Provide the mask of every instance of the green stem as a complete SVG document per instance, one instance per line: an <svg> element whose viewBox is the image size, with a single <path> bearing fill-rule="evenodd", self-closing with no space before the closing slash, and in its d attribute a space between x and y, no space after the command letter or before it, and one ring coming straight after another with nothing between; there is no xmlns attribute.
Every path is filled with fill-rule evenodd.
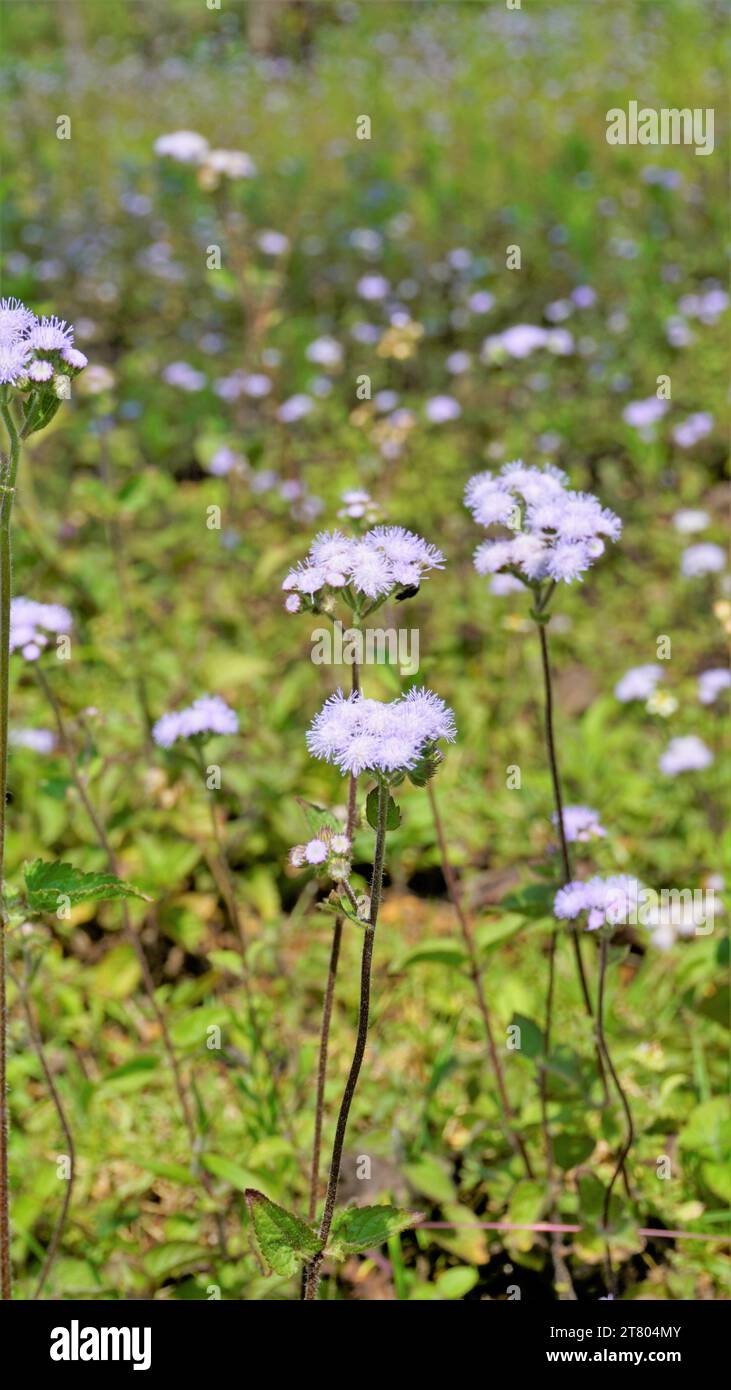
<svg viewBox="0 0 731 1390"><path fill-rule="evenodd" d="M318 1235L324 1248L329 1236L336 1202L344 1142L350 1109L359 1078L367 1040L369 1019L371 971L374 941L383 883L389 790L385 782L380 782L378 790L378 808L375 851L371 887L369 920L365 927L362 953L359 1016L355 1049L338 1116L323 1215ZM316 1300L323 1257L321 1253L311 1263L306 1279L305 1301Z"/></svg>
<svg viewBox="0 0 731 1390"><path fill-rule="evenodd" d="M10 522L19 460L19 437L4 388L0 407L9 442L9 461L3 472L0 496L0 1299L9 1300L12 1295L10 1251L7 1079L7 916L4 893L4 858L6 829L10 632L10 616L12 569Z"/></svg>
<svg viewBox="0 0 731 1390"><path fill-rule="evenodd" d="M632 1114L626 1094L620 1081L609 1052L604 1027L604 1002L609 940L602 931L600 946L600 958L597 1021L597 1033L609 1073L619 1096L626 1122L626 1136L604 1196L602 1222L605 1233L608 1231L611 1199L613 1190L620 1173L624 1175L627 1194L632 1197L626 1173L626 1162L634 1141L634 1130ZM605 1247L608 1279L610 1291L614 1292L614 1282L609 1244L607 1239Z"/></svg>

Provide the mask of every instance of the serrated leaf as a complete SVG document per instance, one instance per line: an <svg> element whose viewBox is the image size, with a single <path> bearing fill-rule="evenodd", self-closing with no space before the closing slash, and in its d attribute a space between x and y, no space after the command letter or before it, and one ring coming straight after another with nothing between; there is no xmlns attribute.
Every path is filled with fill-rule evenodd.
<svg viewBox="0 0 731 1390"><path fill-rule="evenodd" d="M24 866L24 876L29 909L39 912L57 912L60 899L67 898L72 905L91 900L106 900L132 897L150 901L148 896L111 873L84 873L66 862L37 860Z"/></svg>
<svg viewBox="0 0 731 1390"><path fill-rule="evenodd" d="M381 1246L392 1236L414 1225L419 1219L418 1215L387 1205L377 1205L362 1208L352 1207L339 1212L333 1220L327 1251L337 1258L344 1258L350 1254L360 1253Z"/></svg>
<svg viewBox="0 0 731 1390"><path fill-rule="evenodd" d="M314 1228L284 1208L273 1202L257 1189L247 1188L245 1195L254 1230L257 1245L266 1267L275 1273L284 1276L292 1276L296 1273L302 1260L310 1260L322 1250L322 1243Z"/></svg>
<svg viewBox="0 0 731 1390"><path fill-rule="evenodd" d="M379 788L373 788L368 794L366 802L366 818L372 829L377 830L378 826L378 816ZM397 829L401 822L401 812L394 798L389 793L386 817L386 830L392 830Z"/></svg>

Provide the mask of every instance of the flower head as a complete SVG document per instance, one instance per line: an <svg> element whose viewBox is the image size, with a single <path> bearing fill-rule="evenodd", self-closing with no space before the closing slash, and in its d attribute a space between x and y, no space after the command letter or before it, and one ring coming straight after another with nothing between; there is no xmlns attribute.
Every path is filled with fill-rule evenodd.
<svg viewBox="0 0 731 1390"><path fill-rule="evenodd" d="M593 838L606 836L606 831L600 822L598 813L589 807L578 805L572 805L563 807L563 824L565 837L568 842L586 842ZM554 826L558 826L558 816L554 812L552 819Z"/></svg>
<svg viewBox="0 0 731 1390"><path fill-rule="evenodd" d="M373 601L387 596L402 588L419 587L422 579L431 569L444 567L444 557L438 549L416 534L398 526L377 526L360 537L349 536L338 530L319 533L312 543L308 556L285 576L282 587L306 596L313 603L325 599L329 590L342 590L346 588Z"/></svg>
<svg viewBox="0 0 731 1390"><path fill-rule="evenodd" d="M158 155L170 157L181 163L200 163L208 153L209 148L208 141L196 132L180 130L158 137L153 148Z"/></svg>
<svg viewBox="0 0 731 1390"><path fill-rule="evenodd" d="M681 559L681 572L684 577L692 578L701 577L709 573L716 573L724 570L726 566L726 556L721 546L714 543L706 542L690 546L684 550Z"/></svg>
<svg viewBox="0 0 731 1390"><path fill-rule="evenodd" d="M13 297L0 299L0 342L26 335L36 322L36 315L17 299Z"/></svg>
<svg viewBox="0 0 731 1390"><path fill-rule="evenodd" d="M713 753L699 736L693 735L674 737L660 757L658 765L662 773L667 776L674 776L687 771L700 771L710 766L714 760Z"/></svg>
<svg viewBox="0 0 731 1390"><path fill-rule="evenodd" d="M339 691L330 697L313 721L307 736L308 748L313 755L333 763L344 773L358 775L365 770L386 774L411 770L433 751L438 740L455 741L456 729L452 712L433 691L413 690L391 702L365 699L357 693L346 697Z"/></svg>
<svg viewBox="0 0 731 1390"><path fill-rule="evenodd" d="M623 703L635 700L646 700L652 695L657 684L663 677L663 668L656 664L646 664L628 670L615 686L614 693L617 699Z"/></svg>
<svg viewBox="0 0 731 1390"><path fill-rule="evenodd" d="M72 616L68 609L59 604L46 604L37 602L23 596L18 596L11 601L10 612L10 652L19 650L27 660L36 660L48 643L48 634L67 634L72 628Z"/></svg>
<svg viewBox="0 0 731 1390"><path fill-rule="evenodd" d="M511 536L498 535L480 545L475 553L475 567L480 574L507 574L530 586L547 578L557 582L571 583L582 575L603 552L606 540L616 541L621 533L621 520L594 496L569 489L566 474L549 464L543 468L528 467L518 460L505 465L497 475L485 471L470 479L465 490L465 502L477 522L487 528L504 527Z"/></svg>
<svg viewBox="0 0 731 1390"><path fill-rule="evenodd" d="M73 346L74 329L64 321L59 319L55 315L50 317L43 317L34 324L29 331L27 340L31 347L44 352L53 351L61 351Z"/></svg>
<svg viewBox="0 0 731 1390"><path fill-rule="evenodd" d="M220 696L203 696L194 701L192 705L181 710L166 713L153 725L152 734L155 743L164 748L169 748L179 739L213 734L217 735L234 734L238 731L239 725L238 717Z"/></svg>
<svg viewBox="0 0 731 1390"><path fill-rule="evenodd" d="M727 667L722 668L714 668L704 671L699 675L697 684L699 701L706 705L714 703L722 691L731 687L731 672Z"/></svg>
<svg viewBox="0 0 731 1390"><path fill-rule="evenodd" d="M595 876L585 882L574 880L560 889L554 898L554 913L557 918L573 920L585 913L587 917L586 928L590 930L626 923L629 919L636 920L642 887L641 882L631 875L620 874L606 877Z"/></svg>
<svg viewBox="0 0 731 1390"><path fill-rule="evenodd" d="M0 383L13 385L27 374L31 350L27 340L19 338L0 339Z"/></svg>

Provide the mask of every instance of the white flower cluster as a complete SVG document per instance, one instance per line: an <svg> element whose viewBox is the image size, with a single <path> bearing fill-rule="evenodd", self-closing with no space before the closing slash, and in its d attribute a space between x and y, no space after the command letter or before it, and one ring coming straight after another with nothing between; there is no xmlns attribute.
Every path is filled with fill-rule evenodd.
<svg viewBox="0 0 731 1390"><path fill-rule="evenodd" d="M359 538L346 535L337 530L320 533L315 539L305 560L289 572L281 586L291 593L285 604L287 612L298 612L304 607L316 608L329 591L337 591L351 607L357 607L365 597L373 605L404 589L418 588L423 578L431 569L444 567L444 557L439 549L419 536L399 526L377 526Z"/></svg>

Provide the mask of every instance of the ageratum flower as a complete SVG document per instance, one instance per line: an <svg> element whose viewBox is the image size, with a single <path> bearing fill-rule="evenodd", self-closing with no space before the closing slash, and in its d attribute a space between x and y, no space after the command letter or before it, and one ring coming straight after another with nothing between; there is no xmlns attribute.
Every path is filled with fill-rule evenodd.
<svg viewBox="0 0 731 1390"><path fill-rule="evenodd" d="M181 710L166 713L153 725L152 736L156 743L163 748L169 748L179 739L213 735L235 734L239 727L238 717L220 696L203 696L194 701L192 705Z"/></svg>
<svg viewBox="0 0 731 1390"><path fill-rule="evenodd" d="M681 572L684 577L693 578L701 577L709 573L715 573L723 571L726 566L726 557L724 551L720 545L709 542L689 546L683 553L681 559Z"/></svg>
<svg viewBox="0 0 731 1390"><path fill-rule="evenodd" d="M563 807L563 825L565 838L569 842L586 842L593 838L606 836L606 831L600 822L598 812L588 807L580 805L571 805ZM558 826L558 816L554 812L552 819L554 826Z"/></svg>
<svg viewBox="0 0 731 1390"><path fill-rule="evenodd" d="M435 693L423 688L413 690L391 702L368 699L354 692L346 698L340 690L329 698L313 721L307 736L308 750L316 757L335 764L343 774L359 775L365 771L383 775L412 771L425 759L435 755L438 741L452 742L457 737L453 713Z"/></svg>
<svg viewBox="0 0 731 1390"><path fill-rule="evenodd" d="M610 926L626 923L630 915L636 922L642 886L638 879L630 875L621 874L605 877L595 876L585 882L574 880L560 889L554 898L554 915L561 920L573 920L587 913L586 930L596 930L606 925Z"/></svg>
<svg viewBox="0 0 731 1390"><path fill-rule="evenodd" d="M697 684L699 701L706 706L714 703L723 690L731 687L731 671L727 668L712 668L701 673L698 677Z"/></svg>
<svg viewBox="0 0 731 1390"><path fill-rule="evenodd" d="M18 596L11 600L10 611L10 636L9 647L10 653L19 650L26 659L32 661L37 660L48 643L48 633L63 634L70 632L72 625L72 616L68 609L59 604L43 604L22 596Z"/></svg>
<svg viewBox="0 0 731 1390"><path fill-rule="evenodd" d="M664 673L662 667L656 664L646 664L634 668L630 668L616 684L614 690L614 694L619 701L624 703L636 700L645 700L652 696L658 683L662 678Z"/></svg>
<svg viewBox="0 0 731 1390"><path fill-rule="evenodd" d="M487 528L502 527L504 533L482 543L475 552L474 566L481 575L508 574L531 587L544 580L570 583L579 578L604 551L606 540L616 541L621 533L621 521L593 495L571 490L565 473L550 464L543 468L527 467L519 460L504 465L499 474L483 472L470 479L465 490L465 502L477 522Z"/></svg>
<svg viewBox="0 0 731 1390"><path fill-rule="evenodd" d="M416 534L398 526L377 526L358 538L346 535L338 530L320 533L312 543L308 557L286 576L282 587L305 597L311 607L319 606L330 591L347 591L344 596L351 606L361 601L360 596L373 602L383 600L403 589L418 588L423 578L431 569L442 568L445 562L441 551ZM288 611L298 611L293 605L287 604Z"/></svg>
<svg viewBox="0 0 731 1390"><path fill-rule="evenodd" d="M34 313L15 298L0 300L0 383L15 386L24 391L41 387L51 386L58 398L67 398L69 369L74 375L87 366L87 358L73 346L74 331L72 326L54 316L38 319Z"/></svg>
<svg viewBox="0 0 731 1390"><path fill-rule="evenodd" d="M702 739L695 735L673 737L659 759L658 765L662 773L667 776L674 776L684 772L704 770L714 762L714 755Z"/></svg>

